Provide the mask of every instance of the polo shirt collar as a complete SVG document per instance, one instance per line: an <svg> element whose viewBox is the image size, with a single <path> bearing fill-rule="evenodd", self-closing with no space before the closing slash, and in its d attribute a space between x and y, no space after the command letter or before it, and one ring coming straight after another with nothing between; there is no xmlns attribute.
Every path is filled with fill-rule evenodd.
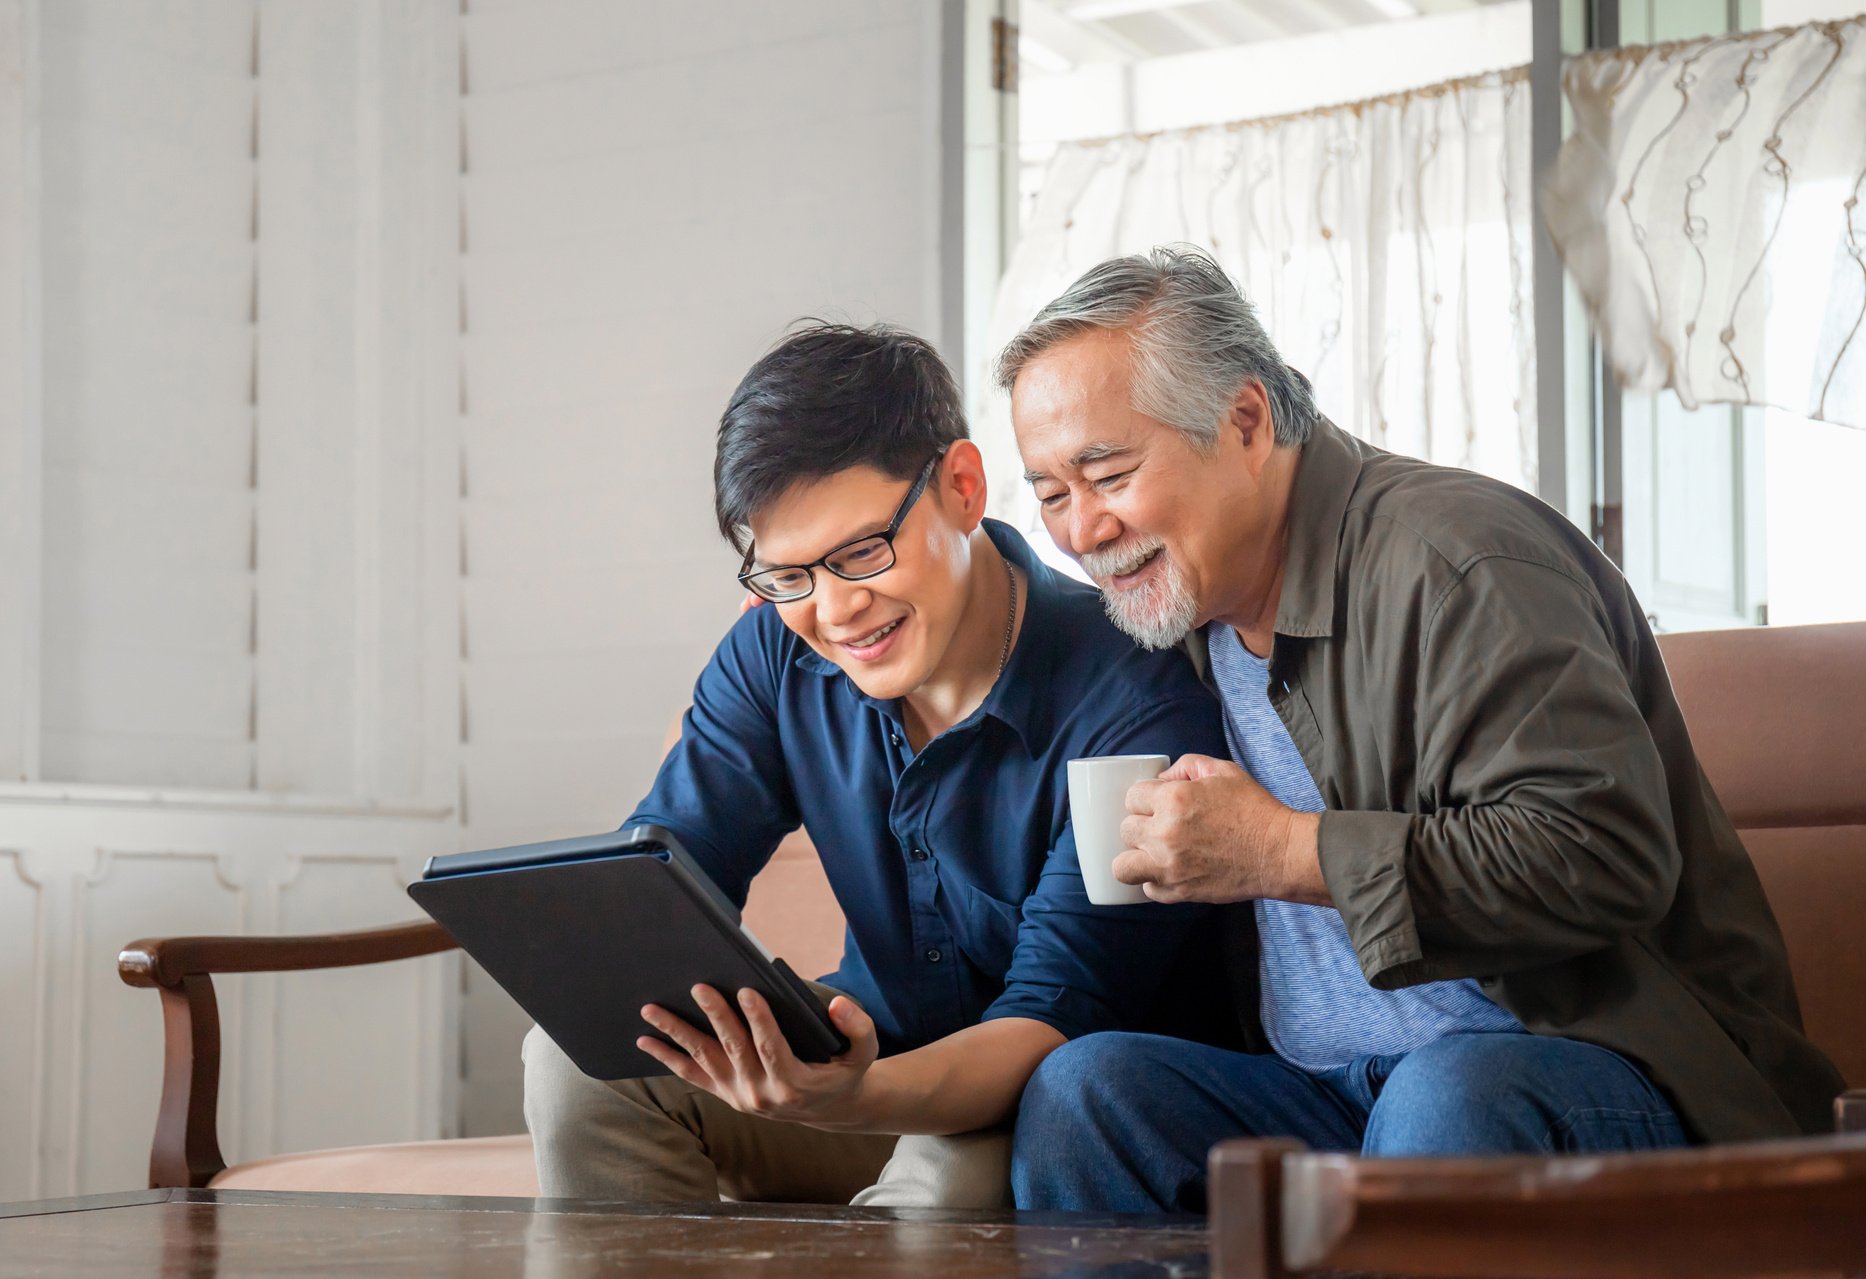
<svg viewBox="0 0 1866 1279"><path fill-rule="evenodd" d="M1302 447L1289 502L1284 574L1275 628L1279 634L1308 638L1332 636L1335 620L1337 566L1345 515L1365 459L1364 445L1324 417L1318 417L1309 440Z"/></svg>
<svg viewBox="0 0 1866 1279"><path fill-rule="evenodd" d="M1023 623L1004 671L966 724L986 715L1001 721L1016 733L1033 757L1046 747L1054 730L1054 706L1049 691L1060 591L1064 589L1059 575L1039 559L1025 538L1008 524L987 518L983 527L994 545L1021 573L1020 591L1026 595ZM794 663L797 668L819 676L846 676L841 668L806 645ZM874 699L865 694L850 680L849 691L897 722L902 718L899 700Z"/></svg>

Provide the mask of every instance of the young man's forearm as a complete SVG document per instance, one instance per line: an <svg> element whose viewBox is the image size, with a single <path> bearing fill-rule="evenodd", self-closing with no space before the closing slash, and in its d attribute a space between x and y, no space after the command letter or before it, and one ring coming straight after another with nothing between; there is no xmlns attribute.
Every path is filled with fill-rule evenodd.
<svg viewBox="0 0 1866 1279"><path fill-rule="evenodd" d="M1023 1018L1003 1018L974 1025L916 1050L877 1061L867 1073L846 1117L817 1126L855 1132L943 1135L969 1132L1006 1123L1013 1117L1026 1082L1044 1057L1067 1041L1061 1033L1045 1023Z"/></svg>

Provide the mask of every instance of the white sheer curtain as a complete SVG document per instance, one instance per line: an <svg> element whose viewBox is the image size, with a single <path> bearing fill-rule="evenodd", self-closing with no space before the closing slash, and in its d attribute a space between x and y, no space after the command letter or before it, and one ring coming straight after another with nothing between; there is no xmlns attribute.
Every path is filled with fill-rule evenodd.
<svg viewBox="0 0 1866 1279"><path fill-rule="evenodd" d="M1771 405L1807 417L1866 428L1866 61L1866 17L1793 28L1584 55L1571 61L1564 76L1577 127L1558 158L1545 203L1553 235L1599 326L1604 351L1626 387L1647 392L1670 386L1687 408L1710 402Z"/></svg>
<svg viewBox="0 0 1866 1279"><path fill-rule="evenodd" d="M1479 470L1533 489L1536 457L1529 212L1529 86L1524 68L1295 116L1063 145L1052 161L1039 198L1001 282L990 326L990 356L1085 269L1107 258L1184 241L1209 249L1240 284L1286 360L1313 379L1322 411L1346 429L1390 449ZM1004 395L987 387L974 406L974 423L990 469L994 514L1033 530L1037 510L1021 474Z"/></svg>

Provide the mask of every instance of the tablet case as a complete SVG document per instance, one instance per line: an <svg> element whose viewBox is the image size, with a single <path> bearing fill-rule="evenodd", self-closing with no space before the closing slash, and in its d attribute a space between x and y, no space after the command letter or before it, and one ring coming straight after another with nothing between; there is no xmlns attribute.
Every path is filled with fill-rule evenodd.
<svg viewBox="0 0 1866 1279"><path fill-rule="evenodd" d="M408 894L471 954L588 1076L607 1080L667 1074L666 1068L634 1046L638 1035L657 1035L639 1015L643 1004L658 1003L710 1035L710 1024L688 993L695 984L707 984L731 998L742 987L762 993L798 1059L821 1063L847 1049L847 1041L831 1024L820 999L782 960L772 957L740 924L737 910L665 829L642 825L616 833L432 858Z"/></svg>

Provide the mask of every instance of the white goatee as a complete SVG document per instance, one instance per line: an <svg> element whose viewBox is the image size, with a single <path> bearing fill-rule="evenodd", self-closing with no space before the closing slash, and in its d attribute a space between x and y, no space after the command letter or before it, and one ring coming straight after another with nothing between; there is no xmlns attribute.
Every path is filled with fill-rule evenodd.
<svg viewBox="0 0 1866 1279"><path fill-rule="evenodd" d="M1197 621L1197 605L1178 568L1159 538L1151 537L1081 556L1080 565L1100 587L1106 614L1116 626L1146 650L1159 650L1181 643ZM1142 586L1120 590L1111 585L1112 579L1139 568L1158 551L1161 571Z"/></svg>

